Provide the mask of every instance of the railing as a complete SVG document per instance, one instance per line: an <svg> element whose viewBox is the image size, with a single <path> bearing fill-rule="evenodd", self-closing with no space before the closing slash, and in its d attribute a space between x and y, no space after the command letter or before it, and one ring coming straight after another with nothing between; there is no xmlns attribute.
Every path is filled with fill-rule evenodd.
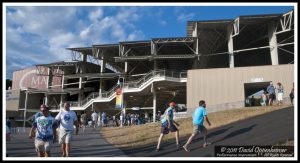
<svg viewBox="0 0 300 163"><path fill-rule="evenodd" d="M176 72L164 70L154 70L156 71L152 71L146 74L145 76L138 80L127 82L125 82L123 88L126 89L133 89L140 88L141 86L152 78L158 77L162 77L177 78L179 79L188 77L187 76L187 72ZM119 85L117 84L108 91L101 93L101 98L108 98L112 96L115 92L117 87L119 87ZM98 92L94 92L90 94L89 93L88 97L81 101L81 106L85 105L87 103L92 99L99 97L99 93Z"/></svg>
<svg viewBox="0 0 300 163"><path fill-rule="evenodd" d="M113 87L108 91L101 93L101 98L108 98L115 93L116 89L119 85L118 84Z"/></svg>
<svg viewBox="0 0 300 163"><path fill-rule="evenodd" d="M70 105L70 107L77 107L79 103L78 101L69 101Z"/></svg>
<svg viewBox="0 0 300 163"><path fill-rule="evenodd" d="M93 92L89 94L85 99L80 102L80 104L81 106L86 103L92 99L93 99L99 96L99 92Z"/></svg>
<svg viewBox="0 0 300 163"><path fill-rule="evenodd" d="M152 71L147 74L139 80L135 81L125 82L124 84L124 88L130 89L131 88L138 88L143 84L148 81L152 78L157 77L162 77L179 78L186 78L187 76L187 72L176 72L164 70L154 70L156 71Z"/></svg>

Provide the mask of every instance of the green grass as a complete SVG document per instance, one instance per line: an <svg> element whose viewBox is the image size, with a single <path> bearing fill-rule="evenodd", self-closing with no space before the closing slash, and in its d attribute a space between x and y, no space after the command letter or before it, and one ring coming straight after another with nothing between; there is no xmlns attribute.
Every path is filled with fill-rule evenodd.
<svg viewBox="0 0 300 163"><path fill-rule="evenodd" d="M135 147L155 143L157 143L161 128L160 123L149 123L149 124L133 126L117 127L107 127L102 129L101 132L105 139L110 143L120 148ZM250 107L231 110L209 113L208 117L211 123L210 127L206 124L208 130L232 123L238 121L277 110L285 108L291 105L282 105L280 106L268 106ZM181 125L177 128L179 129L180 137L190 136L193 127L192 122L192 118L183 118L175 121ZM164 136L163 143L174 139L174 134L172 133Z"/></svg>

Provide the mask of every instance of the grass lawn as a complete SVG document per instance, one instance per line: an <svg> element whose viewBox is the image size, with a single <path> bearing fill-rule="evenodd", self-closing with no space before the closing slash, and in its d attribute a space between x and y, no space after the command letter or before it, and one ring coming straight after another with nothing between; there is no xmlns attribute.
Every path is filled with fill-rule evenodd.
<svg viewBox="0 0 300 163"><path fill-rule="evenodd" d="M143 125L132 126L120 127L105 127L101 129L101 133L106 140L110 143L120 148L130 148L150 144L157 143L161 128L161 124L157 122L158 123L151 123ZM252 117L274 111L280 109L285 108L292 105L283 105L279 106L266 106L250 107L218 112L208 113L208 117L211 123L211 127L208 127L208 124L204 124L208 130L215 128ZM179 131L180 137L190 136L193 127L192 122L192 117L188 118L184 118L176 120L175 121L181 125L178 127ZM169 134L164 136L163 142L170 141L168 140L174 139L174 134Z"/></svg>

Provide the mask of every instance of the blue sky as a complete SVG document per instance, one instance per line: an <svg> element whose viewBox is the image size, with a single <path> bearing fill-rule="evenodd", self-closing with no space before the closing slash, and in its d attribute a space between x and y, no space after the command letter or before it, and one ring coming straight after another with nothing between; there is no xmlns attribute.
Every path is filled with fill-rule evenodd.
<svg viewBox="0 0 300 163"><path fill-rule="evenodd" d="M64 49L68 47L84 47L96 44L116 43L123 41L148 40L152 38L169 37L186 37L186 22L190 20L206 20L233 19L239 16L246 15L284 13L293 9L293 6L137 6L47 6L6 6L6 25L6 55L6 78L11 79L13 71L40 64L49 63L59 61L71 61L71 53Z"/></svg>

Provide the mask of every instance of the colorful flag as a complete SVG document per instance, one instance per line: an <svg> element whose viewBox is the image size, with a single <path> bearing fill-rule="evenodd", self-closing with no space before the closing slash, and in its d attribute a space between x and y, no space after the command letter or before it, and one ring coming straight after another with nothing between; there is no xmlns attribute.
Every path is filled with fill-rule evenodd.
<svg viewBox="0 0 300 163"><path fill-rule="evenodd" d="M119 87L116 91L116 108L121 109L123 108L123 100L122 95L123 97L122 89L120 88Z"/></svg>

